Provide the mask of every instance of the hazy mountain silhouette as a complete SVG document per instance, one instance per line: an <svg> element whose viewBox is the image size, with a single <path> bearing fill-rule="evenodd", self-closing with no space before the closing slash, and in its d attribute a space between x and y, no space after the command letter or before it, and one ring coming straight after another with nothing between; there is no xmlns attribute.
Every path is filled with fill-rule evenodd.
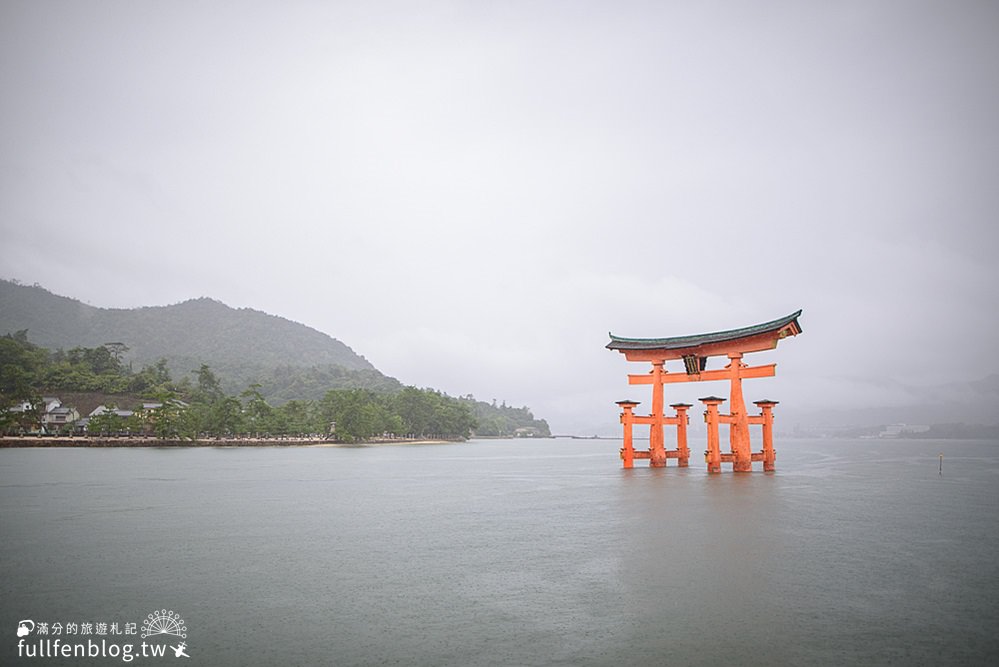
<svg viewBox="0 0 999 667"><path fill-rule="evenodd" d="M323 369L324 374L336 376L338 386L362 386L399 385L396 381L383 375L369 362L341 341L305 325L249 308L235 309L213 299L199 298L172 305L124 309L97 308L73 299L53 294L41 287L0 280L0 335L27 329L30 342L52 350L99 346L111 342L121 342L129 348L121 359L137 368L165 358L176 379L206 362L230 390L239 391L252 382L270 383L276 368L285 375L294 369Z"/></svg>

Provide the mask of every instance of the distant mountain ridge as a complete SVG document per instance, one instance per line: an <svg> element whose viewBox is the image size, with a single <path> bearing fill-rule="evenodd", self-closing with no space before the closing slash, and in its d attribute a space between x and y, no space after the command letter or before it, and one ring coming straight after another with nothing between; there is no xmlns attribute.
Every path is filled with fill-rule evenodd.
<svg viewBox="0 0 999 667"><path fill-rule="evenodd" d="M369 362L341 341L305 325L249 308L236 309L210 298L199 298L172 305L122 309L97 308L67 297L56 295L41 287L0 280L0 335L27 329L30 342L51 349L98 346L111 342L121 342L129 348L121 359L138 367L166 358L174 376L181 376L205 363L211 366L228 385L238 390L276 368L294 368L335 367L367 379L367 385L385 380L397 384L395 380L385 377Z"/></svg>
<svg viewBox="0 0 999 667"><path fill-rule="evenodd" d="M910 398L907 402L894 405L870 405L848 408L842 407L817 410L789 408L781 417L783 428L788 429L797 424L805 431L824 432L835 432L839 429L897 424L918 425L962 424L969 425L995 425L999 414L999 374L992 374L978 380L963 382L953 382L925 387L898 385L898 390Z"/></svg>

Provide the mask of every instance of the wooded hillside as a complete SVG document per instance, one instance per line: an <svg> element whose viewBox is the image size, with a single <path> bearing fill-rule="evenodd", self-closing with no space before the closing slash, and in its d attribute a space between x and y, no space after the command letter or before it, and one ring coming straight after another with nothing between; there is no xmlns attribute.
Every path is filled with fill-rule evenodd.
<svg viewBox="0 0 999 667"><path fill-rule="evenodd" d="M382 373L340 341L304 325L250 309L234 309L212 299L197 299L172 306L131 309L104 309L52 294L40 287L0 280L0 395L0 406L8 406L46 394L80 392L120 398L100 400L123 407L147 397L162 400L172 397L228 410L226 419L205 408L211 416L184 427L190 429L250 429L284 433L306 427L319 428L325 420L341 422L341 433L360 439L382 432L463 437L472 431L481 436L508 437L516 435L550 436L548 424L524 407L516 408L477 401L470 395L455 399L430 389L407 387ZM247 414L262 414L263 405L275 421L248 420ZM198 388L208 377L213 388L210 402ZM310 418L286 416L297 411Z"/></svg>
<svg viewBox="0 0 999 667"><path fill-rule="evenodd" d="M206 297L173 305L127 309L98 308L48 292L45 288L0 280L0 335L25 331L31 343L48 349L95 348L113 342L125 345L120 355L121 363L139 368L164 360L174 377L179 378L197 370L203 363L211 366L226 391L235 393L254 383L266 385L275 399L306 398L319 399L328 388L359 387L387 391L402 387L396 380L385 376L344 343L310 327L252 309L236 309Z"/></svg>

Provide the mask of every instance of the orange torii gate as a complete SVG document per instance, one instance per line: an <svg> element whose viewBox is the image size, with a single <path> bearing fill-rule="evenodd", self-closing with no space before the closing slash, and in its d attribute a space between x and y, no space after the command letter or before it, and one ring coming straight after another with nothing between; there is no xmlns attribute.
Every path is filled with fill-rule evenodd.
<svg viewBox="0 0 999 667"><path fill-rule="evenodd" d="M649 458L651 467L664 467L668 458L676 458L680 467L687 467L689 459L686 428L688 403L671 404L676 414L668 418L664 413L664 385L669 383L730 380L729 414L720 414L719 405L726 400L712 395L699 399L706 406L705 417L708 445L706 460L709 473L721 472L721 463L732 463L734 472L752 471L752 461L762 461L765 472L774 470L775 455L772 438L773 408L778 402L767 400L755 401L761 412L757 415L748 415L741 388L743 379L775 376L776 364L749 366L741 361L745 353L775 349L780 339L802 333L797 320L803 311L799 310L789 316L765 323L739 329L689 336L652 339L623 338L610 334L611 342L605 347L623 353L628 361L648 362L653 365L650 374L629 375L629 384L652 385L652 407L650 415L636 415L633 410L639 403L632 401L618 401L622 409L621 422L624 426L624 440L621 456L625 468L631 468L635 458ZM648 424L650 428L649 451L635 451L632 440L633 424ZM750 446L749 427L752 423L763 426L763 450L753 453ZM664 430L665 425L677 425L677 448L672 450L665 449ZM721 453L718 428L721 423L730 425L730 452ZM731 361L722 369L706 370L707 358L724 355ZM684 361L684 373L669 373L665 367L667 360Z"/></svg>

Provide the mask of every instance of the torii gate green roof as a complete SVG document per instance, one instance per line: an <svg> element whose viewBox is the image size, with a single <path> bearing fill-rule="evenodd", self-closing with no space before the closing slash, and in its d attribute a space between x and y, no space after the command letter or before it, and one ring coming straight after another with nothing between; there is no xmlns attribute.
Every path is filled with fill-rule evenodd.
<svg viewBox="0 0 999 667"><path fill-rule="evenodd" d="M747 327L711 333L665 338L625 338L609 334L611 341L605 348L615 350L651 350L692 348L708 344L728 342L768 333L776 332L794 323L794 333L801 333L801 328L797 321L803 310L799 310L790 315L768 322Z"/></svg>

